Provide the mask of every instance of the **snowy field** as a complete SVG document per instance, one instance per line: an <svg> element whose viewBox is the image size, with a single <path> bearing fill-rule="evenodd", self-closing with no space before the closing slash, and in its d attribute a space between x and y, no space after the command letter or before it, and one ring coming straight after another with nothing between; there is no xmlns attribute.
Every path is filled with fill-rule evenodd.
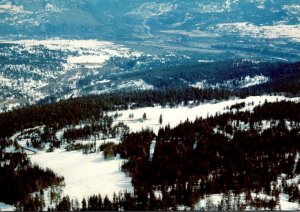
<svg viewBox="0 0 300 212"><path fill-rule="evenodd" d="M197 117L207 118L206 117L224 113L228 112L230 111L226 109L227 105L229 107L235 104L245 102L246 107L239 111L247 110L251 110L255 107L262 104L266 101L271 102L281 101L285 100L290 101L300 101L300 98L289 98L282 96L269 96L252 96L245 99L236 99L215 103L205 103L195 107L179 106L175 108L162 108L161 106L142 108L131 110L127 110L117 111L120 116L117 118L115 123L123 122L129 126L131 132L137 132L143 129L150 128L157 134L160 128L169 125L173 128L188 119L193 122ZM159 124L159 118L161 114L163 121L162 125ZM142 117L145 112L147 119L144 121ZM133 114L133 119L129 118L129 114ZM111 112L110 115L114 115L116 112Z"/></svg>
<svg viewBox="0 0 300 212"><path fill-rule="evenodd" d="M38 164L43 167L47 167L51 169L59 175L64 176L66 184L63 195L68 195L72 198L77 198L81 202L82 198L90 196L94 194L108 195L111 200L115 191L117 195L121 191L126 191L131 192L132 190L131 178L126 176L120 169L121 165L124 161L117 156L114 160L104 160L103 155L99 153L95 153L86 155L83 155L81 151L74 151L68 152L64 150L57 150L51 153L40 152L35 155L30 156L31 161Z"/></svg>

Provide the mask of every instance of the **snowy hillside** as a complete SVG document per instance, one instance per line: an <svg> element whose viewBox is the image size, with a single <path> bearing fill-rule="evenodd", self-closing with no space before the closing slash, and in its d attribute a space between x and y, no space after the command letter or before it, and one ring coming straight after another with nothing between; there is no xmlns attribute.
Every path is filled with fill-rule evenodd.
<svg viewBox="0 0 300 212"><path fill-rule="evenodd" d="M114 63L113 60L117 60L126 62L137 60L144 54L141 52L135 51L122 45L116 44L111 42L94 40L64 40L53 39L49 40L34 40L0 41L1 56L2 58L0 65L1 69L0 74L1 90L0 99L6 100L0 103L2 112L18 103L22 105L36 102L49 96L50 93L54 94L57 93L59 98L76 97L85 93L84 89L84 79L94 76L94 79L90 79L87 85L94 87L90 92L94 90L98 91L97 85L105 89L106 84L110 84L110 81L103 79L104 66L111 67L110 73L114 73L118 62ZM132 84L132 88L137 88L141 85L136 85ZM112 86L107 87L111 89Z"/></svg>
<svg viewBox="0 0 300 212"><path fill-rule="evenodd" d="M40 165L40 166L47 167L64 176L66 185L63 191L63 195L68 195L72 198L76 198L81 200L95 194L100 194L104 197L106 194L111 200L113 197L113 193L125 192L132 192L133 188L131 184L131 178L120 170L123 160L117 157L112 160L105 160L101 154L93 153L94 154L84 155L80 152L75 151L69 152L62 150L56 150L54 153L48 153L40 152L30 157L31 161ZM100 145L104 141L99 141L96 145Z"/></svg>
<svg viewBox="0 0 300 212"><path fill-rule="evenodd" d="M107 195L111 199L114 193L117 194L125 191L130 192L134 191L131 182L131 178L121 171L121 166L125 161L118 155L110 159L105 159L102 151L99 151L85 155L80 151L66 151L64 144L61 148L53 150L55 152L48 152L30 147L26 147L37 153L35 154L29 154L31 161L41 166L50 168L58 174L65 178L65 185L62 195L67 195L74 199L80 200L95 194ZM226 101L204 103L198 106L193 106L194 102L190 102L188 106L179 105L174 108L163 108L160 106L110 112L110 115L115 117L113 125L116 126L121 123L128 125L131 132L139 132L143 129L151 129L157 134L160 128L167 126L173 128L187 120L193 121L197 118L205 118L224 113L230 112L234 106L244 103L245 107L238 111L253 111L253 108L266 102L278 102L285 101L300 102L300 98L289 98L282 96L252 96L245 99L234 99ZM24 130L23 134L17 133L10 138L17 141L22 146L26 146L29 140L28 137L33 131L42 128L37 127L32 129ZM207 198L214 204L219 204L222 198L222 194L216 194L200 200L196 205L197 210L207 207ZM281 208L285 210L297 209L299 204L290 202L287 198L285 194L280 194L280 200ZM120 137L112 139L96 139L96 146L98 147L102 144L112 142L116 144L120 142ZM95 142L94 138L82 140L81 139L74 141L74 143L91 144ZM150 161L156 147L156 141L154 140L150 147ZM57 139L63 139L62 135L65 129L56 133ZM264 124L265 129L270 128L272 124ZM2 205L3 210L9 206ZM163 120L159 123L160 114ZM5 151L11 151L10 147ZM247 129L246 123L243 128ZM146 118L142 116L146 113ZM44 197L48 201L48 197Z"/></svg>
<svg viewBox="0 0 300 212"><path fill-rule="evenodd" d="M130 110L111 112L111 115L113 115L117 112L119 115L116 121L117 123L122 122L129 126L132 132L136 132L149 128L157 134L160 128L168 125L172 128L187 120L194 121L198 117L206 118L218 114L229 112L226 108L230 108L232 105L239 104L243 102L248 106L242 110L249 111L253 110L253 108L266 102L274 102L287 100L290 101L298 102L300 98L295 98L291 99L280 96L269 96L251 96L244 99L235 99L227 101L218 102L212 103L202 104L198 106L193 106L193 101L189 107L185 106L179 106L175 108L163 108L159 106L146 108L142 108ZM159 124L159 118L161 114L163 119L162 124ZM144 121L142 118L144 113L146 113L147 117ZM133 114L133 118L129 118L131 113Z"/></svg>
<svg viewBox="0 0 300 212"><path fill-rule="evenodd" d="M15 207L10 205L8 205L4 203L0 202L0 211L14 211L15 209Z"/></svg>

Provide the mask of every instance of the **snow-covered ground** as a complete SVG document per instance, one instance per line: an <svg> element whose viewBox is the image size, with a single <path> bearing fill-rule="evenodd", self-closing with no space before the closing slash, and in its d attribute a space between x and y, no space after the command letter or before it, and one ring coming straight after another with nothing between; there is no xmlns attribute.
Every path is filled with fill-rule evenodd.
<svg viewBox="0 0 300 212"><path fill-rule="evenodd" d="M138 88L144 90L151 90L155 87L151 85L146 83L144 80L140 79L138 80L132 80L122 83L117 86L119 90L120 89L133 88Z"/></svg>
<svg viewBox="0 0 300 212"><path fill-rule="evenodd" d="M159 129L169 124L171 128L175 127L186 120L194 121L197 117L201 117L205 118L208 116L213 116L217 113L221 114L229 111L224 108L229 107L235 104L245 102L246 106L243 110L251 110L255 107L262 104L266 101L271 102L281 101L285 100L290 101L300 101L300 98L289 98L282 96L270 96L266 95L264 96L251 96L244 99L234 99L226 101L215 103L205 103L195 107L179 106L175 108L163 108L160 106L126 110L118 111L117 112L120 116L116 119L115 123L123 122L129 126L131 132L137 132L142 130L148 128L152 129L155 133L158 133ZM159 118L161 114L163 121L162 125L159 124ZM143 114L146 113L147 120L143 120ZM129 118L129 114L133 114L133 119ZM109 113L113 116L116 112L117 111Z"/></svg>
<svg viewBox="0 0 300 212"><path fill-rule="evenodd" d="M223 83L210 84L205 80L192 84L189 86L201 89L208 88L236 88L234 87L246 88L251 86L258 85L268 82L270 80L269 77L262 75L256 75L252 77L248 75L248 76L243 77L225 81L221 82Z"/></svg>
<svg viewBox="0 0 300 212"><path fill-rule="evenodd" d="M11 109L14 106L7 102L1 103L6 100L8 96L20 104L35 103L45 98L50 95L58 95L59 99L80 96L86 94L85 88L82 91L82 86L78 86L78 82L83 81L91 75L96 77L89 83L94 88L88 91L91 94L99 91L112 91L111 86L115 89L121 89L127 86L137 89L140 87L146 89L151 89L153 86L147 84L141 80L124 82L119 85L113 84L100 73L106 65L114 64L118 68L118 64L113 59L118 58L118 60L138 60L144 53L134 50L123 45L111 42L98 40L68 40L56 38L45 40L0 40L1 49L0 56L7 58L17 58L21 62L11 63L9 59L1 64L0 79L1 88L0 92L0 112ZM38 63L30 63L25 60L19 58L28 58L39 61ZM101 85L104 89L99 89ZM52 90L54 86L56 89Z"/></svg>
<svg viewBox="0 0 300 212"><path fill-rule="evenodd" d="M66 185L64 189L63 195L68 195L72 198L76 198L81 202L82 198L90 196L94 194L108 195L108 197L112 199L114 191L117 195L118 192L127 190L130 193L133 189L130 177L126 176L126 174L119 169L124 161L118 156L112 160L105 160L102 154L98 153L94 153L86 155L83 155L81 151L72 151L68 152L60 149L51 153L39 152L36 154L30 156L31 161L38 164L40 166L49 168L59 175L64 177Z"/></svg>
<svg viewBox="0 0 300 212"><path fill-rule="evenodd" d="M0 202L0 211L14 211L15 209L15 207L11 205L10 205Z"/></svg>
<svg viewBox="0 0 300 212"><path fill-rule="evenodd" d="M63 51L68 53L67 63L65 66L66 70L74 68L74 64L77 65L82 65L88 68L95 68L100 67L111 58L114 57L128 58L131 57L139 57L143 54L140 52L134 51L121 45L106 41L92 40L74 40L52 39L47 40L17 40L13 41L7 40L0 40L0 43L12 44L16 44L22 46L21 50L26 51L33 54L39 53L40 49L37 47L42 47L49 50L58 50Z"/></svg>
<svg viewBox="0 0 300 212"><path fill-rule="evenodd" d="M117 193L121 191L133 191L133 187L131 183L131 178L119 169L124 161L118 156L111 160L105 160L103 156L102 152L98 152L86 155L79 151L72 151L68 152L62 148L50 153L43 151L37 151L37 154L29 155L32 162L37 164L42 167L47 167L51 169L59 175L64 177L66 186L63 190L63 195L68 195L72 198L77 198L80 202L83 197L87 197L95 194L108 195L111 199L114 192ZM239 111L249 110L253 110L253 108L266 102L288 101L300 102L300 98L289 98L282 96L264 96L253 96L242 99L233 99L221 102L216 102L212 101L207 103L200 104L199 106L185 106L181 105L174 108L164 108L160 106L142 108L110 112L109 115L115 115L117 112L119 116L114 121L114 126L121 122L129 126L131 132L137 132L147 128L153 129L156 134L161 127L168 125L172 128L188 119L192 121L199 117L205 118L212 115L225 113L229 111L230 106L240 103L245 102L245 107ZM288 202L288 198L284 194L280 195L281 209L297 209L298 204ZM121 140L118 137L117 139L97 140L95 145L98 147L105 142L112 142L117 143ZM216 204L220 201L221 196L217 194L210 197L210 201ZM199 201L197 208L205 207L208 198ZM154 140L151 145L151 151L150 160L155 149L156 141ZM26 145L25 139L21 139L18 143L22 146ZM76 141L82 143L92 142L92 139ZM56 136L61 140L62 131L59 131ZM21 134L18 133L10 139L16 139ZM162 124L159 123L159 118L162 114ZM146 113L146 119L143 119L143 113ZM37 126L35 129L41 128Z"/></svg>
<svg viewBox="0 0 300 212"><path fill-rule="evenodd" d="M203 209L207 210L211 207L213 206L217 207L221 202L224 195L222 194L214 194L201 199L197 202L195 206L195 210L203 210ZM289 198L287 194L281 193L279 196L280 209L278 205L275 209L276 210L291 211L295 211L299 210L299 204L297 203L289 202ZM262 200L267 199L272 199L272 197L266 195L261 193L257 195L256 193L251 193L251 196L253 200L257 197ZM240 199L241 203L245 203L245 193L241 193L243 194L240 194ZM230 202L231 208L232 211L234 208L234 198L232 194ZM255 210L254 206L253 208L252 208L248 206L245 210Z"/></svg>
<svg viewBox="0 0 300 212"><path fill-rule="evenodd" d="M128 15L138 15L146 19L155 16L159 16L167 13L177 8L177 5L169 2L167 3L160 3L150 2L146 2L139 7L128 13Z"/></svg>
<svg viewBox="0 0 300 212"><path fill-rule="evenodd" d="M265 83L269 81L269 78L265 76L261 75L256 75L258 76L255 76L251 78L250 76L246 76L242 81L241 79L241 84L243 84L239 87L244 88L252 86L261 84Z"/></svg>
<svg viewBox="0 0 300 212"><path fill-rule="evenodd" d="M300 26L299 24L293 25L289 25L278 23L280 24L269 26L258 26L251 23L243 22L239 22L241 23L229 23L221 24L217 25L217 32L222 33L238 34L242 36L249 36L255 38L264 38L271 39L286 38L291 39L299 43L300 39Z"/></svg>
<svg viewBox="0 0 300 212"><path fill-rule="evenodd" d="M94 194L100 194L104 196L107 195L111 200L114 193L125 192L123 191L133 192L133 187L131 183L131 178L121 171L121 165L125 162L118 155L113 159L105 160L102 153L97 151L94 153L86 155L81 152L83 151L66 151L63 145L61 149L57 149L53 152L48 152L39 150L32 147L27 147L26 143L31 140L22 136L21 132L19 132L10 137L11 140L17 140L19 145L26 148L31 151L24 150L27 152L30 159L33 164L37 164L41 167L45 168L49 168L54 171L58 175L64 177L66 184L61 195L68 195L70 198L79 200L81 203L82 198L86 198ZM98 148L101 144L111 142L118 144L121 139L108 139L104 140L96 140L96 147ZM85 144L94 142L94 139L88 139L86 140L79 140L75 142ZM27 129L23 133L29 132L33 130L43 130L43 126L38 126L38 127ZM62 130L55 134L57 138L61 139L62 137L63 130ZM15 148L13 147L6 148L6 152L15 152ZM46 202L50 202L45 196ZM48 144L45 149L49 148Z"/></svg>

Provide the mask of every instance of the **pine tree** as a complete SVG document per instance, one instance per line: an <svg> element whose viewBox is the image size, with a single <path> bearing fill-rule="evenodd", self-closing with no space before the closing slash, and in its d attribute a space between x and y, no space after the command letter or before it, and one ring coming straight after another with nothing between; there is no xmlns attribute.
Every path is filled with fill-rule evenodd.
<svg viewBox="0 0 300 212"><path fill-rule="evenodd" d="M87 204L85 198L83 198L82 203L82 211L87 211Z"/></svg>
<svg viewBox="0 0 300 212"><path fill-rule="evenodd" d="M161 125L163 122L162 113L159 118L159 124Z"/></svg>

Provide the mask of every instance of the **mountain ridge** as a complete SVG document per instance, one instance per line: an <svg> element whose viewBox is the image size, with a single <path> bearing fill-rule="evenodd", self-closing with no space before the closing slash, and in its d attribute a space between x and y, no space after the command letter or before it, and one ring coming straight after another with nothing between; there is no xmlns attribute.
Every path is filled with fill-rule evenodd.
<svg viewBox="0 0 300 212"><path fill-rule="evenodd" d="M281 1L257 1L253 0L241 1L220 0L212 2L208 1L172 1L156 0L145 2L140 0L130 1L108 0L110 1L94 0L66 1L44 0L30 1L32 0L16 1L1 0L0 3L0 17L2 17L0 35L5 36L8 32L31 35L44 35L48 33L59 34L93 33L97 34L112 34L119 35L127 31L129 39L134 36L134 32L146 35L150 32L152 34L156 34L162 30L166 30L170 29L191 31L198 29L205 31L214 31L212 26L225 23L248 23L257 26L275 26L279 23L285 25L299 25L299 16L300 9L295 0Z"/></svg>

